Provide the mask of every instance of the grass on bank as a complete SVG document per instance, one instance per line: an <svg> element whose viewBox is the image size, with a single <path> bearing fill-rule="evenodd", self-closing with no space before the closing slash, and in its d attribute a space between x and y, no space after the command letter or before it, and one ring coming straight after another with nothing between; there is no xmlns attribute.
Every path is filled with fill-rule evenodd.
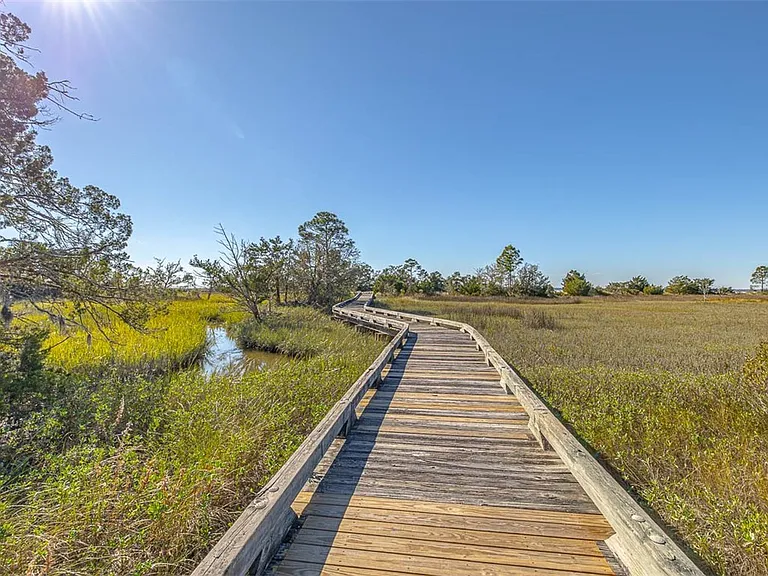
<svg viewBox="0 0 768 576"><path fill-rule="evenodd" d="M256 349L268 352L278 353L297 358L308 358L314 356L323 350L327 350L336 346L335 339L338 335L336 325L325 322L327 316L316 310L308 308L290 308L283 312L269 315L259 322L249 319L232 327L231 332L240 347L247 349Z"/></svg>
<svg viewBox="0 0 768 576"><path fill-rule="evenodd" d="M0 496L0 572L15 574L65 574L138 575L188 573L340 397L380 352L383 343L308 309L283 309L271 320L273 328L258 327L259 338L267 339L280 349L295 350L297 345L284 337L312 333L311 352L264 370L241 374L218 374L208 377L195 369L153 378L101 375L96 386L84 376L64 382L71 390L10 441L27 449L16 455L36 462L22 477L6 477Z"/></svg>
<svg viewBox="0 0 768 576"><path fill-rule="evenodd" d="M758 349L760 342L768 339L768 300L722 299L588 299L567 303L543 303L436 299L385 298L381 301L391 309L430 314L469 323L479 329L502 355L525 376L553 407L636 488L639 494L706 560L716 573L725 576L768 576L768 351L768 345ZM531 320L537 316L550 318L551 327Z"/></svg>
<svg viewBox="0 0 768 576"><path fill-rule="evenodd" d="M106 336L100 333L95 326L91 326L91 344L88 343L88 334L82 330L72 330L61 335L53 326L45 345L51 349L47 357L53 364L68 371L89 372L96 370L120 370L127 373L147 374L165 372L194 365L204 356L207 346L207 326L213 322L235 322L246 317L229 298L215 295L208 299L175 300L169 303L166 309L149 320L144 331L139 332L118 321L105 329Z"/></svg>

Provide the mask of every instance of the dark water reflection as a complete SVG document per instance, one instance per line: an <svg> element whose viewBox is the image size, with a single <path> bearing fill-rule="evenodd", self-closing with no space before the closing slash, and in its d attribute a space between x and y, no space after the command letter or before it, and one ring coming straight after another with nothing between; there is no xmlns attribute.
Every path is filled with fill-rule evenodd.
<svg viewBox="0 0 768 576"><path fill-rule="evenodd" d="M286 361L286 357L280 354L253 350L243 350L237 344L227 333L224 327L208 327L208 333L211 344L203 364L203 369L207 375L217 372L248 372L266 369L278 363Z"/></svg>

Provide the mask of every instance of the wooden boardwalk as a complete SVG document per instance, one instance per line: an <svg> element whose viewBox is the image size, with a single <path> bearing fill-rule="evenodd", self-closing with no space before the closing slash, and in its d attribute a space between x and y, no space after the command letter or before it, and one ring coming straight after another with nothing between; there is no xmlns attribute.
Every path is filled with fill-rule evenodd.
<svg viewBox="0 0 768 576"><path fill-rule="evenodd" d="M651 516L612 477L473 326L459 322L366 307L370 292L333 306L333 317L390 337L388 344L262 489L193 571L193 576L259 576L263 574L305 576L395 576L409 574L428 576L466 576L626 574L633 576L704 576L700 569Z"/></svg>
<svg viewBox="0 0 768 576"><path fill-rule="evenodd" d="M438 576L463 575L545 575L619 574L623 571L603 542L615 532L555 452L543 450L528 428L528 414L515 397L502 390L498 371L486 365L486 358L468 335L453 329L413 323L408 340L386 372L378 388L369 390L357 408L358 420L345 439L336 439L292 505L300 519L266 571L272 575L392 576L410 574Z"/></svg>

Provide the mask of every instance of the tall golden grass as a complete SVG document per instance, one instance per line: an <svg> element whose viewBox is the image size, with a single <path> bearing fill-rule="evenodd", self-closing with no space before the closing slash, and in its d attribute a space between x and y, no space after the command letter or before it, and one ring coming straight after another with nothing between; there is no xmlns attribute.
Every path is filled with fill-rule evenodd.
<svg viewBox="0 0 768 576"><path fill-rule="evenodd" d="M594 447L720 576L768 576L768 364L768 345L758 349L760 342L768 339L768 299L721 298L685 299L663 297L654 299L583 299L562 304L483 300L384 298L383 303L393 309L431 314L470 323L484 333L494 347L527 378L543 397Z"/></svg>

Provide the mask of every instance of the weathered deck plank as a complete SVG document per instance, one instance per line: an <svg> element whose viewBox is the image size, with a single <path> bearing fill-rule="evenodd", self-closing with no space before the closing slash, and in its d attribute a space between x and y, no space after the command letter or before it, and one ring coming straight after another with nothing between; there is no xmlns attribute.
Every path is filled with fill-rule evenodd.
<svg viewBox="0 0 768 576"><path fill-rule="evenodd" d="M274 575L341 575L382 576L400 574L442 575L449 574L524 575L615 574L601 544L614 532L561 460L554 453L543 451L528 428L528 413L514 396L506 394L497 371L491 367L468 334L419 322L411 325L409 340L384 372L378 388L368 392L357 407L358 420L345 439L328 452L293 505L300 526L269 568Z"/></svg>

